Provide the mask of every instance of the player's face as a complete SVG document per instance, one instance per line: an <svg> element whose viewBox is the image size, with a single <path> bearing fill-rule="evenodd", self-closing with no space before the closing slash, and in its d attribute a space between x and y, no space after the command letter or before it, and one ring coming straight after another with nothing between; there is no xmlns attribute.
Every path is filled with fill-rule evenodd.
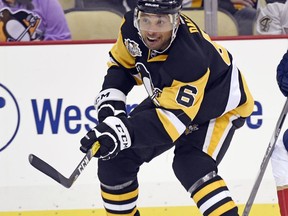
<svg viewBox="0 0 288 216"><path fill-rule="evenodd" d="M145 13L141 12L138 17L138 24L139 28L142 38L149 49L151 49L161 51L165 49L170 43L172 34L173 26L173 20L172 20L170 15L166 14L153 14Z"/></svg>

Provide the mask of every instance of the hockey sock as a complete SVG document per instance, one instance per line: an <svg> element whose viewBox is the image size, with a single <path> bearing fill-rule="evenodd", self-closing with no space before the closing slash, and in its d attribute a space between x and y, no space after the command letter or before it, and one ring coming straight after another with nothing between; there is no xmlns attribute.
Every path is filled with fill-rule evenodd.
<svg viewBox="0 0 288 216"><path fill-rule="evenodd" d="M281 216L288 216L288 188L283 188L285 189L281 189L277 190L278 202L280 210Z"/></svg>
<svg viewBox="0 0 288 216"><path fill-rule="evenodd" d="M217 175L211 179L199 186L196 190L192 192L191 196L199 209L204 216L220 216L218 215L227 216L238 216L238 209L236 205L232 199L229 191L224 181L221 177Z"/></svg>
<svg viewBox="0 0 288 216"><path fill-rule="evenodd" d="M112 187L108 188L102 185L101 186L101 194L104 204L105 209L107 213L107 216L115 216L119 215L124 216L140 216L140 214L138 210L137 211L136 203L138 196L138 182L134 181L132 184L127 187L118 190L112 189Z"/></svg>

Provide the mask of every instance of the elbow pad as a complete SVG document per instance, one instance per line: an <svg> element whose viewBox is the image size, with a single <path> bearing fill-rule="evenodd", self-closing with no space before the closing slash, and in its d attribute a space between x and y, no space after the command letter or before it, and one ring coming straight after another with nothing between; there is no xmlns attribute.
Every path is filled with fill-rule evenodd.
<svg viewBox="0 0 288 216"><path fill-rule="evenodd" d="M288 50L284 55L282 59L277 67L277 82L280 89L284 96L288 96Z"/></svg>
<svg viewBox="0 0 288 216"><path fill-rule="evenodd" d="M126 111L126 95L121 91L117 89L111 88L104 90L100 92L96 98L95 103L94 105L97 113L97 117L100 124L102 122L109 116L127 116Z"/></svg>

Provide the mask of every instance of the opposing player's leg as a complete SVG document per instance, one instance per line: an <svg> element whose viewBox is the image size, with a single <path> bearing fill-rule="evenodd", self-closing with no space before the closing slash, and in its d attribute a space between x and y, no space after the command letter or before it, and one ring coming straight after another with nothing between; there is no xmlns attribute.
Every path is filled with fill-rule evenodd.
<svg viewBox="0 0 288 216"><path fill-rule="evenodd" d="M206 124L195 127L192 133L181 137L177 142L175 151L175 155L173 163L173 169L177 177L184 187L188 191L199 209L204 216L217 216L221 215L230 216L234 216L238 215L238 209L224 180L218 174L217 166L223 157L229 145L235 130L244 124L244 118L239 118L231 113L229 113L219 118L211 121Z"/></svg>
<svg viewBox="0 0 288 216"><path fill-rule="evenodd" d="M281 216L288 216L288 131L287 129L284 133L283 137L279 135L279 138L275 146L274 150L272 154L271 159L272 170L276 185L277 189L278 202L281 214Z"/></svg>

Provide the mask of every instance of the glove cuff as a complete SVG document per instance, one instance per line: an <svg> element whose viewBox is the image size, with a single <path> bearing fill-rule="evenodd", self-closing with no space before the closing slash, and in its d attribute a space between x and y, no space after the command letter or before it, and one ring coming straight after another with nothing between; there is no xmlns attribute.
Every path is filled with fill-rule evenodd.
<svg viewBox="0 0 288 216"><path fill-rule="evenodd" d="M131 138L128 129L124 123L119 118L112 116L108 116L104 121L104 123L110 127L117 135L118 139L120 143L120 150L122 150L130 147L131 145Z"/></svg>

